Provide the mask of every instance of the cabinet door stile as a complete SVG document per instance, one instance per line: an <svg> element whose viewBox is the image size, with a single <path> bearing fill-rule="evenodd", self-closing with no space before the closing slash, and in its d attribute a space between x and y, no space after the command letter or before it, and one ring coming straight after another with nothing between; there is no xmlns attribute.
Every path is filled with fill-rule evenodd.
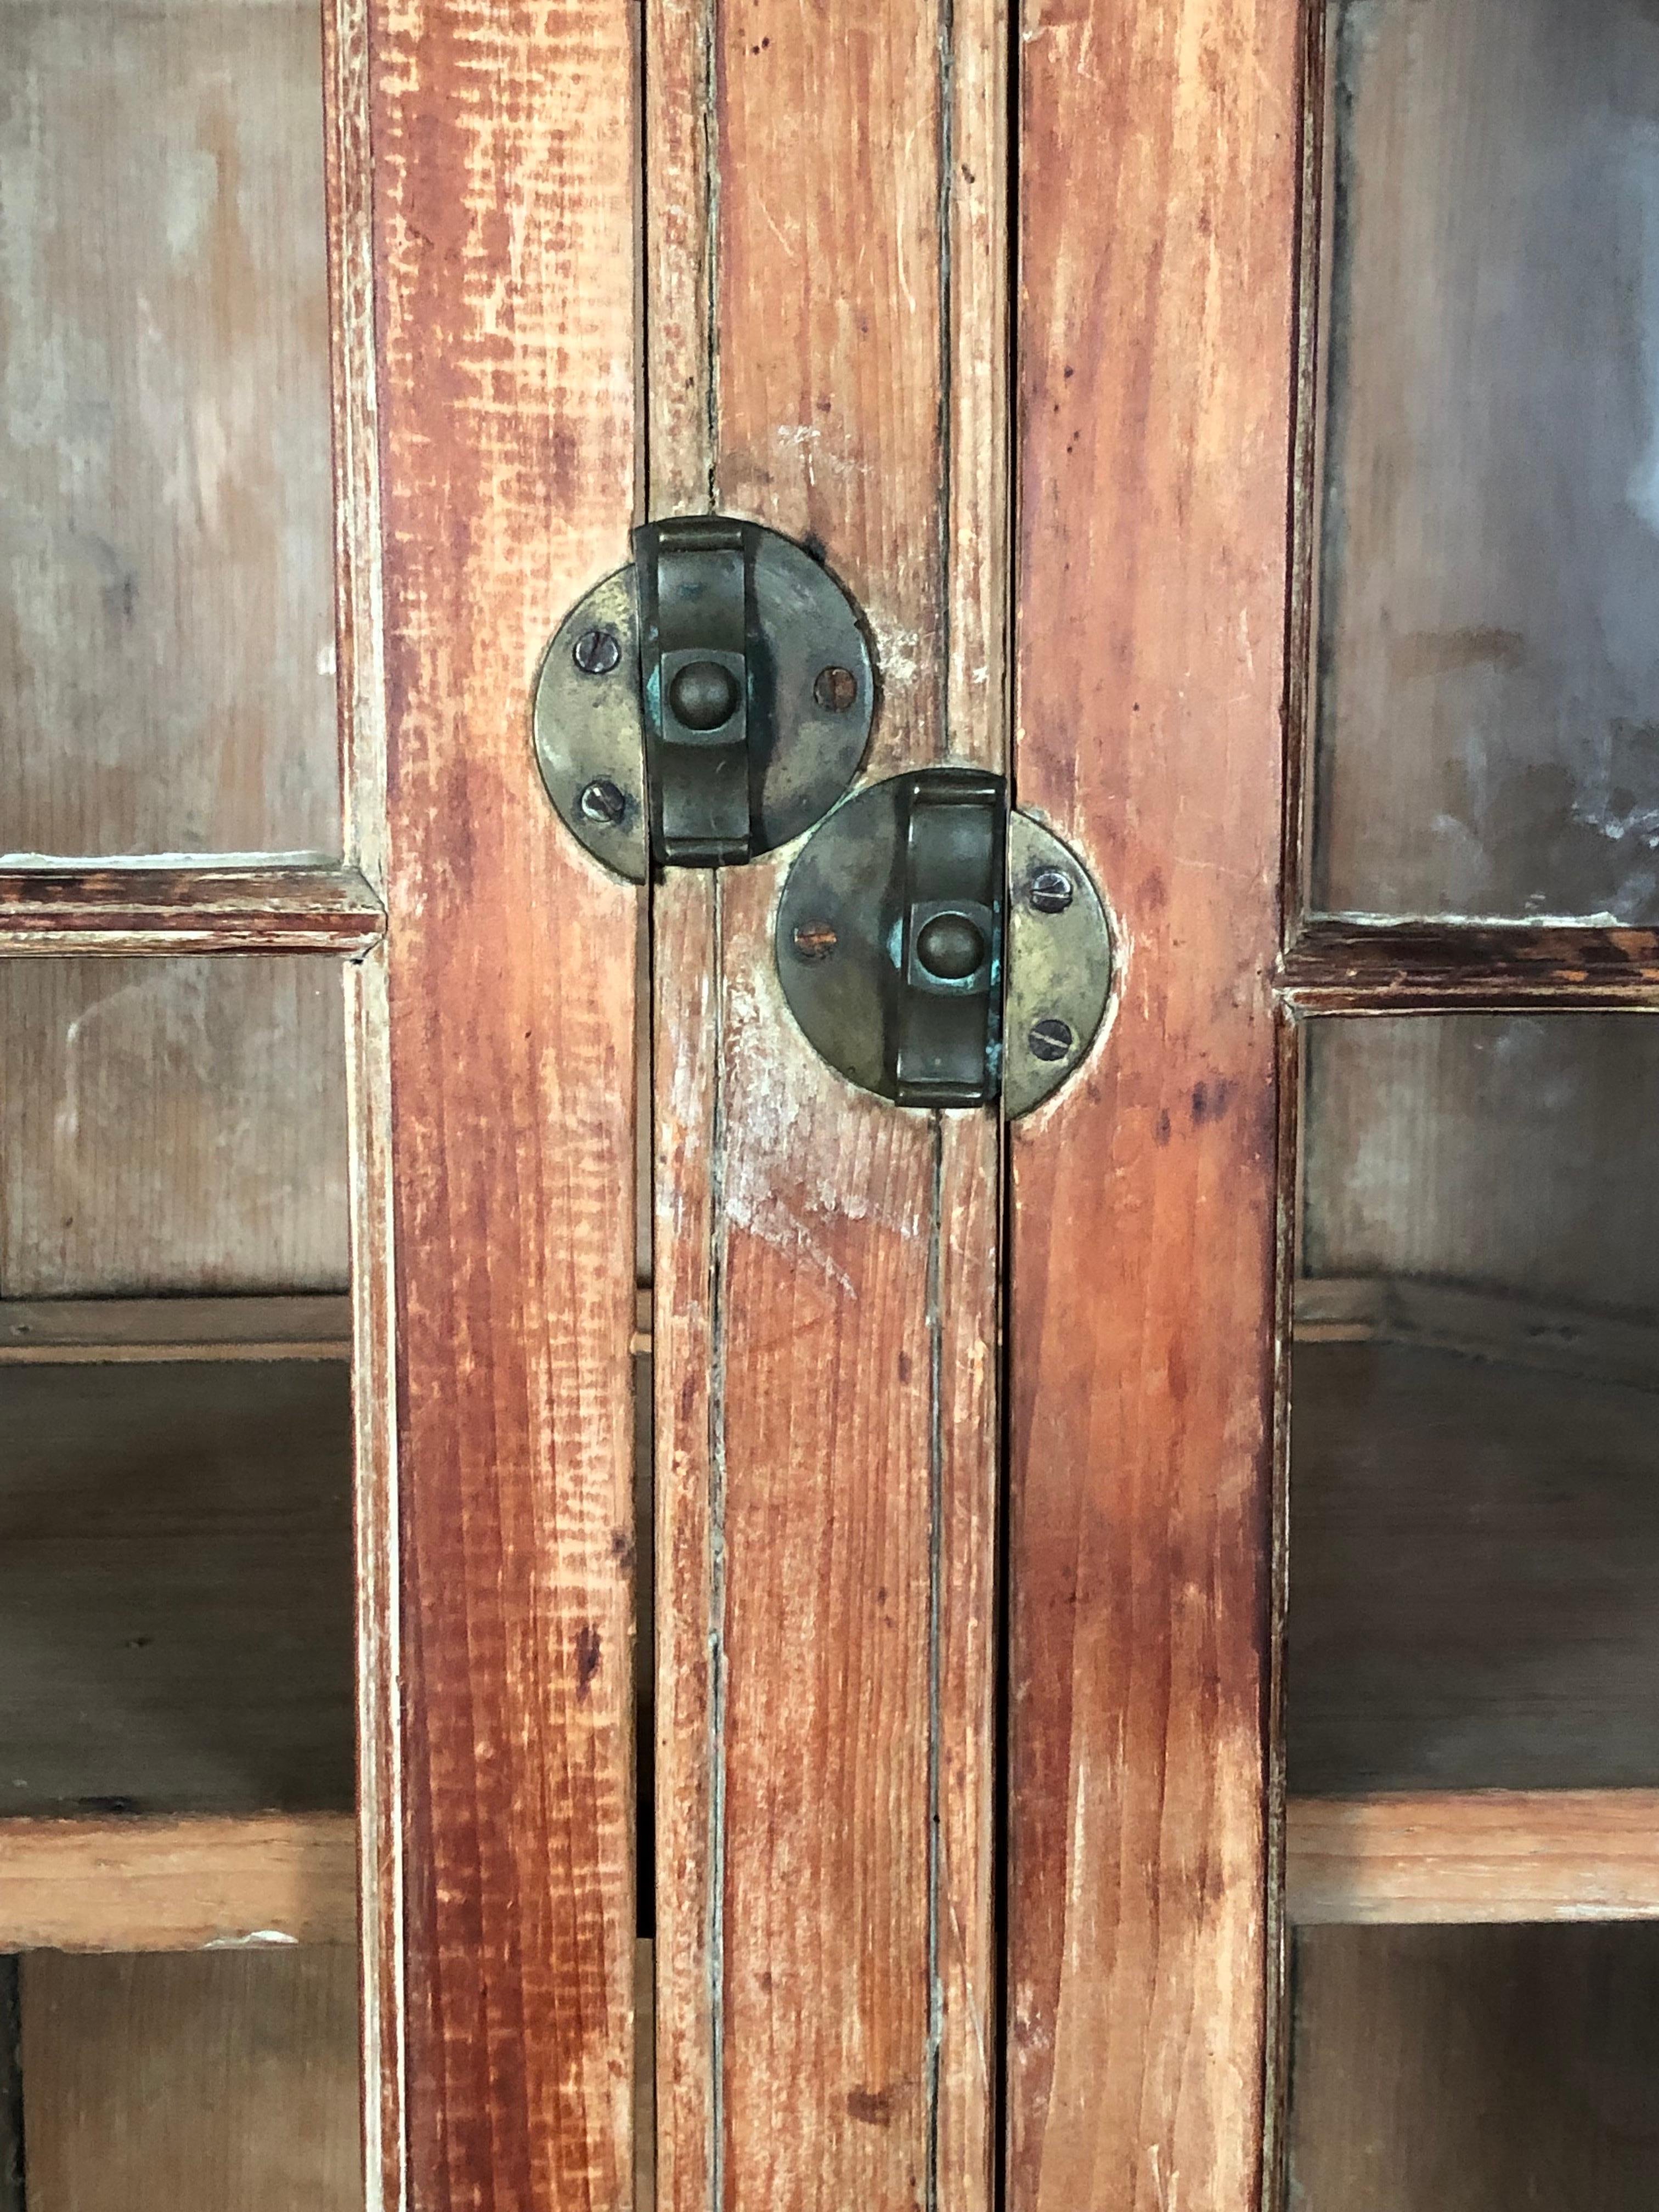
<svg viewBox="0 0 1659 2212"><path fill-rule="evenodd" d="M1021 41L1016 793L1083 848L1118 912L1121 973L1115 1014L1085 1076L1014 1133L1011 1328L1010 2212L1244 2212L1259 2203L1267 2020L1266 1818L1276 1120L1271 971L1277 943L1300 11L1294 0L1133 0L1125 8L1027 9Z"/></svg>
<svg viewBox="0 0 1659 2212"><path fill-rule="evenodd" d="M774 970L771 925L788 854L699 884L672 880L656 890L659 1728L658 2034L660 2202L682 2212L721 2203L988 2203L993 2061L990 1801L999 1146L994 1117L903 1114L852 1090L813 1055L785 1007ZM1000 106L1006 76L999 9L865 3L823 18L654 8L647 34L652 504L719 506L814 541L869 614L884 690L866 777L947 757L1000 765L1004 744L1000 322ZM712 99L706 131L684 120L705 87Z"/></svg>
<svg viewBox="0 0 1659 2212"><path fill-rule="evenodd" d="M635 501L636 58L629 10L611 0L481 9L468 0L386 0L370 10L388 733L387 977L402 1592L402 1762L407 2196L417 2206L618 2209L631 2202L635 1844L631 1680L634 890L607 877L560 833L532 757L528 706L538 658L567 605L621 558Z"/></svg>

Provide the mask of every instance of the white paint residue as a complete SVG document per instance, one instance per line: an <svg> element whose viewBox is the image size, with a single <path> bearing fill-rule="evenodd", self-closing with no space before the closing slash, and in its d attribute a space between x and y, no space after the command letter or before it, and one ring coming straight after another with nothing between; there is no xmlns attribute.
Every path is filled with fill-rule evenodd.
<svg viewBox="0 0 1659 2212"><path fill-rule="evenodd" d="M884 622L878 610L866 609L866 615L876 640L878 671L884 684L890 687L914 684L921 677L923 640L915 629L899 629Z"/></svg>
<svg viewBox="0 0 1659 2212"><path fill-rule="evenodd" d="M211 222L219 191L219 164L212 152L170 151L168 158L160 169L163 201L162 220L169 253L175 258L184 258L198 250Z"/></svg>
<svg viewBox="0 0 1659 2212"><path fill-rule="evenodd" d="M203 1948L211 1951L265 1948L298 1948L299 1938L287 1932L271 1929L251 1930L246 1935L212 1939Z"/></svg>
<svg viewBox="0 0 1659 2212"><path fill-rule="evenodd" d="M1167 2187L1162 2173L1159 2146L1154 2144L1148 2147L1147 2158L1161 2212L1178 2212L1178 2176L1173 2170L1169 2178Z"/></svg>
<svg viewBox="0 0 1659 2212"><path fill-rule="evenodd" d="M726 1204L730 1221L775 1249L808 1265L852 1297L857 1295L850 1278L823 1248L819 1228L793 1208L769 1179L772 1162L801 1158L802 1136L787 1076L781 1081L777 1071L738 1066L733 1089L744 1100L742 1123L733 1127L726 1154ZM754 978L744 977L732 983L732 1012L728 1034L739 1062L754 1052L751 1039L772 1034L781 1009L761 1006Z"/></svg>

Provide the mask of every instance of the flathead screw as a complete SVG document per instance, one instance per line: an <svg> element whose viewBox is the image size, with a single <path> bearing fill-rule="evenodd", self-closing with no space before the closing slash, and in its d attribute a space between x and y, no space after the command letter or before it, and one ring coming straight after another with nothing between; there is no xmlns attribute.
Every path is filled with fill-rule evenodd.
<svg viewBox="0 0 1659 2212"><path fill-rule="evenodd" d="M1033 1056L1046 1062L1056 1062L1066 1057L1074 1045L1074 1034L1068 1024L1057 1018L1042 1018L1034 1024L1028 1034L1028 1044Z"/></svg>
<svg viewBox="0 0 1659 2212"><path fill-rule="evenodd" d="M805 962L817 963L829 958L837 949L838 935L833 925L824 921L810 921L797 925L793 932L792 943L797 957Z"/></svg>
<svg viewBox="0 0 1659 2212"><path fill-rule="evenodd" d="M589 822L614 827L622 821L627 811L627 799L617 785L608 778L599 778L590 782L581 790L578 803L580 814Z"/></svg>
<svg viewBox="0 0 1659 2212"><path fill-rule="evenodd" d="M833 665L819 670L814 683L813 697L818 707L827 712L842 713L851 708L857 696L857 680L852 671Z"/></svg>
<svg viewBox="0 0 1659 2212"><path fill-rule="evenodd" d="M621 659L621 647L616 634L608 629L592 628L580 634L573 647L573 658L578 669L588 675L605 675L615 670Z"/></svg>
<svg viewBox="0 0 1659 2212"><path fill-rule="evenodd" d="M1030 905L1037 912L1054 915L1066 910L1073 901L1074 890L1073 880L1066 872L1057 867L1044 867L1036 871L1030 879L1028 893Z"/></svg>

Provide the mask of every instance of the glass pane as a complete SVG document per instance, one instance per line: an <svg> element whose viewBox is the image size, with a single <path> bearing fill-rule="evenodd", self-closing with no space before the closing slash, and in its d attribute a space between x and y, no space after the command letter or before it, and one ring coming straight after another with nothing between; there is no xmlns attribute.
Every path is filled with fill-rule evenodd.
<svg viewBox="0 0 1659 2212"><path fill-rule="evenodd" d="M320 33L315 0L0 0L0 851L100 855L136 851L338 850Z"/></svg>
<svg viewBox="0 0 1659 2212"><path fill-rule="evenodd" d="M0 1814L349 1809L353 1792L351 1414L344 1288L347 1279L343 1017L335 964L295 959L0 962L0 1024L8 1067L0 1116Z"/></svg>
<svg viewBox="0 0 1659 2212"><path fill-rule="evenodd" d="M1314 905L1330 912L1496 917L1555 915L1659 921L1659 10L1650 0L1334 0L1329 27L1324 405L1318 586Z"/></svg>
<svg viewBox="0 0 1659 2212"><path fill-rule="evenodd" d="M295 959L51 959L0 962L0 1026L7 1077L0 1097L0 1295L12 1298L343 1290L348 1274L344 1075L340 975L333 963Z"/></svg>
<svg viewBox="0 0 1659 2212"><path fill-rule="evenodd" d="M1319 1021L1308 1034L1304 1207L1293 1367L1286 1725L1291 1791L1327 1796L1381 1790L1659 1784L1659 1021L1635 1015Z"/></svg>

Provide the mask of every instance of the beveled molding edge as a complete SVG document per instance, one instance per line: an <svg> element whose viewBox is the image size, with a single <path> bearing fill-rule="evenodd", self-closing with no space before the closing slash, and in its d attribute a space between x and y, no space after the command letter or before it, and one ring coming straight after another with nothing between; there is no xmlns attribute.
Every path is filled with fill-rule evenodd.
<svg viewBox="0 0 1659 2212"><path fill-rule="evenodd" d="M385 911L362 872L349 866L307 855L156 856L129 860L37 858L32 855L0 858L0 957L36 955L173 956L192 953L313 952L353 957L369 950L385 934Z"/></svg>
<svg viewBox="0 0 1659 2212"><path fill-rule="evenodd" d="M1557 1006L1567 1011L1659 1008L1659 929L1554 919L1508 922L1316 918L1303 924L1282 954L1274 981L1282 1002L1295 1014L1375 1014L1443 1011L1502 1012Z"/></svg>

